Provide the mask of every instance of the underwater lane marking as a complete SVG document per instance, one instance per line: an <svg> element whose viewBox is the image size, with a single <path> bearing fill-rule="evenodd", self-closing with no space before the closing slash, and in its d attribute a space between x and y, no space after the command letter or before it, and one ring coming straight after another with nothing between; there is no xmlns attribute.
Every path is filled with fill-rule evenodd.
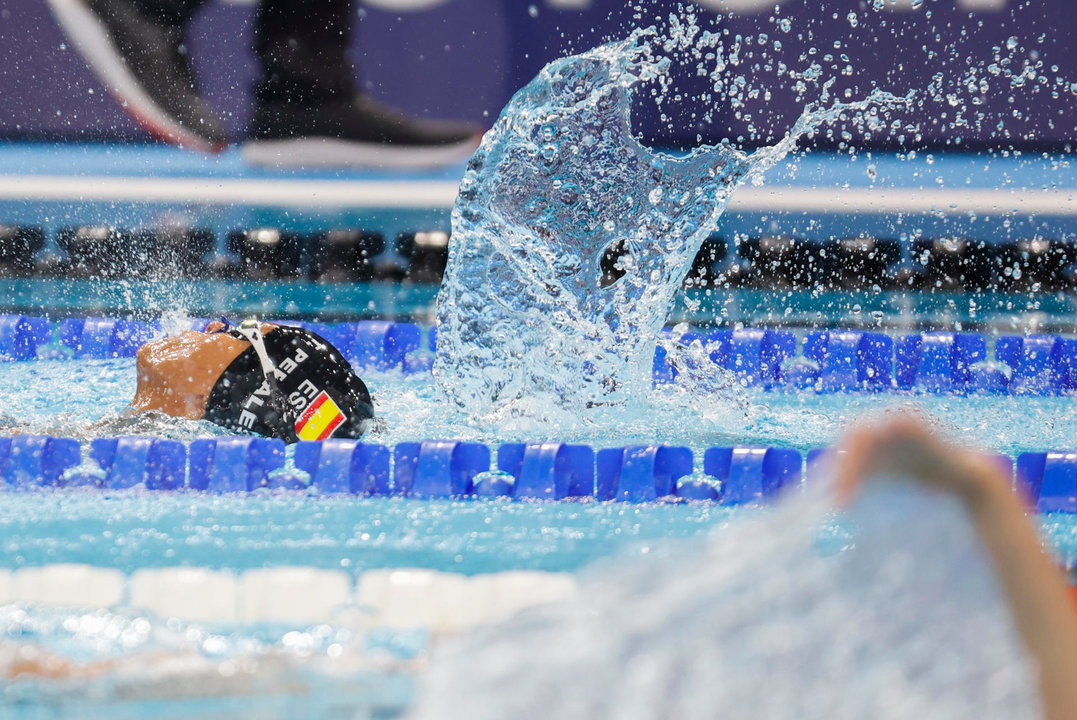
<svg viewBox="0 0 1077 720"><path fill-rule="evenodd" d="M72 563L54 564L20 569L11 574L8 587L9 599L24 603L54 605L71 602L90 607L109 607L117 605L123 601L125 577L119 570Z"/></svg>
<svg viewBox="0 0 1077 720"><path fill-rule="evenodd" d="M542 604L571 601L577 596L578 582L574 575L560 572L513 570L474 575L413 568L370 569L354 578L343 571L303 566L261 567L240 572L185 566L139 569L127 576L119 570L83 564L61 563L0 572L0 606L13 603L63 608L104 609L128 607L148 611L162 618L176 618L190 622L288 622L303 623L326 622L370 628L460 630L501 621L522 610Z"/></svg>
<svg viewBox="0 0 1077 720"><path fill-rule="evenodd" d="M455 202L458 186L456 181L428 180L283 180L269 179L102 177L98 176L0 175L0 200L220 204L280 207L341 207L450 209ZM748 212L901 213L963 214L994 215L1016 213L1077 217L1077 192L1072 190L859 188L793 187L779 186L743 187L735 191L729 207L730 211Z"/></svg>

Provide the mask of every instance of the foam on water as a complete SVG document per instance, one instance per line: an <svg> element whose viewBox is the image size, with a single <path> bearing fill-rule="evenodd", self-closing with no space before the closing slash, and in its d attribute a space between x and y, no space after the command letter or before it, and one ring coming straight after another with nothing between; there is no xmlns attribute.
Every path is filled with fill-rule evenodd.
<svg viewBox="0 0 1077 720"><path fill-rule="evenodd" d="M957 502L918 490L909 484L881 482L871 485L851 518L859 529L852 544L836 554L821 548L814 530L827 511L822 496L799 498L772 514L734 522L704 544L690 543L631 560L622 559L595 573L577 601L532 612L502 626L481 631L436 650L413 719L453 717L588 720L603 717L632 718L863 718L1036 718L1036 686L1001 594L974 532Z"/></svg>
<svg viewBox="0 0 1077 720"><path fill-rule="evenodd" d="M663 87L674 53L702 56L718 39L674 18L663 37L653 28L635 31L629 37L550 64L511 100L469 164L452 216L453 234L446 274L437 301L438 345L434 373L442 394L475 415L511 405L526 415L535 401L577 410L595 404L645 403L650 392L652 353L675 296L705 236L713 230L735 187L747 179L757 179L795 146L797 140L820 126L866 110L907 102L881 90L858 102L828 104L828 85L824 85L819 103L808 106L787 136L775 145L748 154L729 145L702 146L681 157L651 150L634 138L630 121L632 91L642 84ZM623 247L614 281L602 267L605 254Z"/></svg>

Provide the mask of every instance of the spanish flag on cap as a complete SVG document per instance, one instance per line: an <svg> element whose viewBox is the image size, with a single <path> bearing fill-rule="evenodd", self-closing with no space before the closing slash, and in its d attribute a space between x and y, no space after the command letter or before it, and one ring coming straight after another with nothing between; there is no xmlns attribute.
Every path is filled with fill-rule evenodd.
<svg viewBox="0 0 1077 720"><path fill-rule="evenodd" d="M343 423L347 418L336 404L325 391L322 391L305 410L295 423L296 436L301 440L312 441L320 441L330 437L335 429Z"/></svg>

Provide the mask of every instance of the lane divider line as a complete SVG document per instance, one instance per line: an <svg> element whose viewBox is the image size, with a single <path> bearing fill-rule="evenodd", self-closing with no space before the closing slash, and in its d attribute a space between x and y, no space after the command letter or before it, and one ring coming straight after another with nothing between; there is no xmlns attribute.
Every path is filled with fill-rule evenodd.
<svg viewBox="0 0 1077 720"><path fill-rule="evenodd" d="M161 618L204 623L333 623L372 629L456 631L504 620L519 611L545 603L572 601L578 590L578 580L570 573L535 571L507 571L471 576L425 569L403 568L368 570L355 579L344 571L297 566L252 569L240 573L196 567L169 567L137 570L128 576L118 570L82 564L57 564L0 571L0 605L16 603L53 608L147 611Z"/></svg>

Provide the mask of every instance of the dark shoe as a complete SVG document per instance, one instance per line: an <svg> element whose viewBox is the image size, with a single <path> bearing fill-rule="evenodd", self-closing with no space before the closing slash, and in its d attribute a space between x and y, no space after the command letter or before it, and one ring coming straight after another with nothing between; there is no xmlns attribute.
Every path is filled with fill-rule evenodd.
<svg viewBox="0 0 1077 720"><path fill-rule="evenodd" d="M184 147L210 152L220 150L226 142L226 137L215 114L198 95L190 65L183 49L183 26L149 16L128 0L47 0L53 13L72 44L82 55L94 72L129 114L157 138Z"/></svg>
<svg viewBox="0 0 1077 720"><path fill-rule="evenodd" d="M481 129L469 123L414 118L363 95L358 95L346 101L324 103L313 108L286 102L261 102L255 109L249 140L243 147L244 157L253 164L281 166L420 168L441 166L466 159L475 151L481 139Z"/></svg>

